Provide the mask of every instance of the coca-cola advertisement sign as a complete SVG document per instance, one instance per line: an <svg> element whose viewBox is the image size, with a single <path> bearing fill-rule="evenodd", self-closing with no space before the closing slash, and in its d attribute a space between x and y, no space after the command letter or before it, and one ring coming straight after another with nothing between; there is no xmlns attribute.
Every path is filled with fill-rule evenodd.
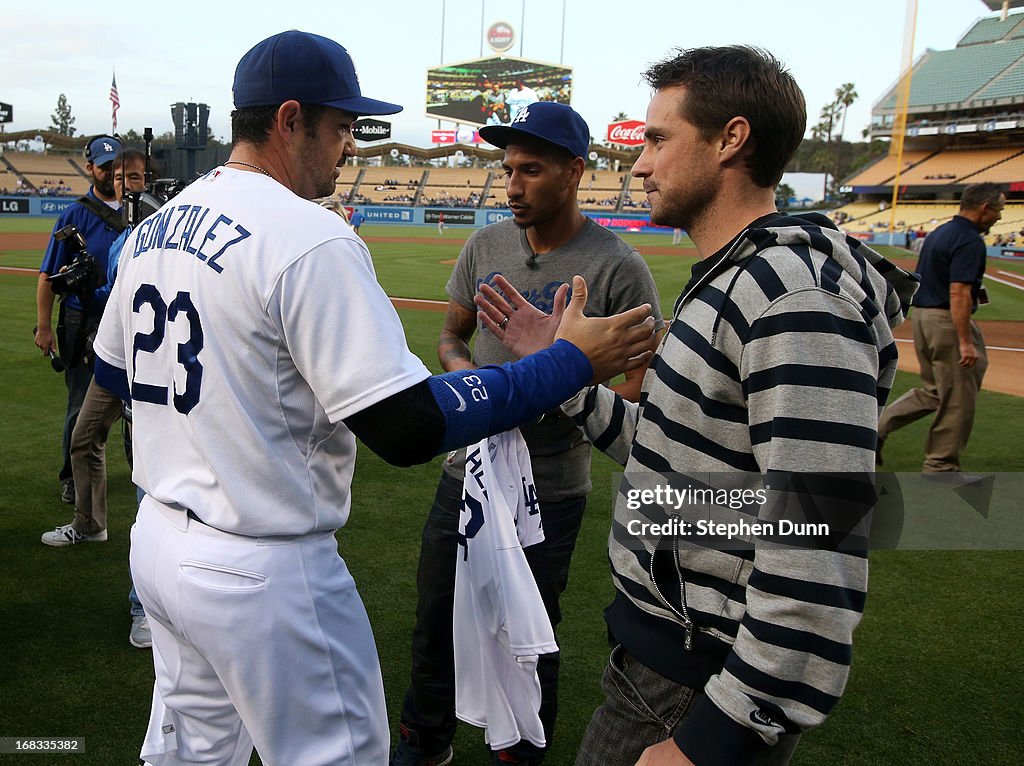
<svg viewBox="0 0 1024 766"><path fill-rule="evenodd" d="M431 133L431 142L435 144L452 144L456 143L456 130L433 130Z"/></svg>
<svg viewBox="0 0 1024 766"><path fill-rule="evenodd" d="M514 41L514 31L510 24L500 21L493 24L487 31L487 42L491 49L499 53L507 51L512 48Z"/></svg>
<svg viewBox="0 0 1024 766"><path fill-rule="evenodd" d="M635 146L642 145L645 141L645 123L637 120L626 120L609 124L607 128L607 138L608 142L627 146Z"/></svg>

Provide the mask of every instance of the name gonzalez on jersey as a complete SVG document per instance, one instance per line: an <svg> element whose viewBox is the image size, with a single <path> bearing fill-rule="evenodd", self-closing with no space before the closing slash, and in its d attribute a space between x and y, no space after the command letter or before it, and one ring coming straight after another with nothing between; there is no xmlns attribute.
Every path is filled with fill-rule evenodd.
<svg viewBox="0 0 1024 766"><path fill-rule="evenodd" d="M201 205L180 204L168 206L145 219L138 227L132 259L137 257L152 249L181 250L197 257L217 273L223 272L223 266L217 261L228 249L251 236L247 229L224 214L218 214L211 224L203 228L211 210ZM215 252L211 252L220 241L235 234Z"/></svg>

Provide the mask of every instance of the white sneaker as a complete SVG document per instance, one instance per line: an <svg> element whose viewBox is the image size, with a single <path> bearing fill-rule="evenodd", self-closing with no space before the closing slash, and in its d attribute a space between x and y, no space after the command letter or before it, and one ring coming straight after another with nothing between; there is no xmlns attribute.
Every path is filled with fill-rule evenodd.
<svg viewBox="0 0 1024 766"><path fill-rule="evenodd" d="M139 648L150 648L152 645L152 638L147 616L142 615L133 617L132 625L130 631L129 640L132 646Z"/></svg>
<svg viewBox="0 0 1024 766"><path fill-rule="evenodd" d="M83 534L74 529L71 524L56 527L53 531L42 534L41 540L43 544L53 547L64 547L73 545L80 542L100 542L107 541L108 537L106 529L90 534Z"/></svg>

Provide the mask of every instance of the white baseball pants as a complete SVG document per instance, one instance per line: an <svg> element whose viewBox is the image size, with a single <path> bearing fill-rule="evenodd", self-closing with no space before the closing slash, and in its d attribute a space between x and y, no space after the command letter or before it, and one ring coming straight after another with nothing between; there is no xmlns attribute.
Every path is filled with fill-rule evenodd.
<svg viewBox="0 0 1024 766"><path fill-rule="evenodd" d="M131 535L131 566L134 583L151 623L156 677L150 723L141 757L155 766L183 764L248 765L253 745L267 766L384 766L388 759L389 735L380 667L367 615L332 533L320 533L291 538L248 538L217 531L147 497L143 501Z"/></svg>

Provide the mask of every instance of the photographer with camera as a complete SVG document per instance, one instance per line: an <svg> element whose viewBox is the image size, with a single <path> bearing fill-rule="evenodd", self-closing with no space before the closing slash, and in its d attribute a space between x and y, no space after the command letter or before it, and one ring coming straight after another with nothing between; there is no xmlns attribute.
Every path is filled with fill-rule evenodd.
<svg viewBox="0 0 1024 766"><path fill-rule="evenodd" d="M105 541L107 537L107 514L105 448L110 429L122 415L124 408L122 400L100 385L93 379L90 383L71 437L71 462L75 487L75 519L69 524L61 526L42 535L43 544L53 547L67 547L79 542ZM124 149L114 160L113 178L117 201L122 204L125 218L136 221L151 210L141 192L148 191L146 180L149 175L146 154L136 149ZM151 637L144 609L133 586L129 594L131 606L132 625L129 637L130 643L138 648L151 647ZM129 224L108 251L108 266L104 285L97 290L97 294L109 295L115 279L123 245L132 228ZM124 433L126 456L131 464L131 431L130 416L126 416Z"/></svg>
<svg viewBox="0 0 1024 766"><path fill-rule="evenodd" d="M67 395L67 408L62 440L63 462L59 475L62 501L75 504L75 489L70 457L71 436L92 376L92 341L106 301L106 293L97 294L96 289L105 282L108 252L112 244L125 227L120 215L113 182L113 159L124 148L116 138L104 135L91 139L85 149L86 169L93 181L88 192L59 216L41 265L37 288L37 325L35 329L35 344L45 356L58 352L63 363ZM62 296L56 331L52 327L53 304L57 294Z"/></svg>

